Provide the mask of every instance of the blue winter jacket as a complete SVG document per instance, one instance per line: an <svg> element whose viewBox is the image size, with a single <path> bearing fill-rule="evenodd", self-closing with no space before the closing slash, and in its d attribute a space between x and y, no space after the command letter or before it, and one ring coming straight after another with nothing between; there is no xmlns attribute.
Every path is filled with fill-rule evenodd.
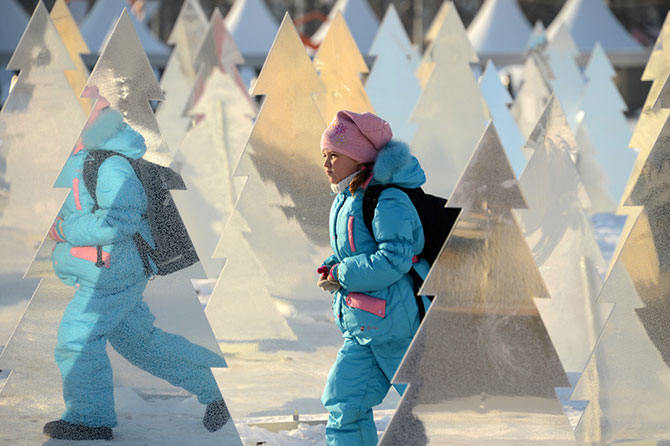
<svg viewBox="0 0 670 446"><path fill-rule="evenodd" d="M119 292L143 280L147 280L141 260L132 237L137 231L153 246L148 222L144 216L147 208L147 201L143 187L128 160L120 156L111 156L99 166L96 193L99 209L92 213L94 201L86 189L83 177L84 160L92 150L108 150L120 153L132 159L140 159L146 150L144 138L127 124L119 112L107 107L82 133L81 145L69 158L59 179L70 182L72 189L58 215L63 218L62 228L66 242L57 244L52 257L55 273L68 285L83 285L112 292ZM95 265L97 244L102 246L105 266L100 268Z"/></svg>
<svg viewBox="0 0 670 446"><path fill-rule="evenodd" d="M364 223L362 205L364 191L360 188L353 196L348 189L337 195L332 205L329 224L331 244L334 254L324 262L343 287L334 294L333 312L337 324L345 336L354 336L361 344L386 342L393 338L404 338L413 336L418 327L418 308L414 295L412 279L407 274L413 264L414 257L422 251L424 244L423 229L417 212L408 196L398 189L389 188L381 192L372 222L374 239ZM407 188L416 188L425 183L425 175L416 158L411 155L407 144L392 140L380 151L373 169L373 177L369 184L392 184ZM421 276L425 277L430 266L424 259L413 265Z"/></svg>

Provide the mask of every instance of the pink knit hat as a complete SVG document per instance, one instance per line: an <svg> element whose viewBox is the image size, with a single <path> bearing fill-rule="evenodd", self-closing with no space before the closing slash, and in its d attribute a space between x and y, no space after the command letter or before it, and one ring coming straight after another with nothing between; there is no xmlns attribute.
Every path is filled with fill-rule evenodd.
<svg viewBox="0 0 670 446"><path fill-rule="evenodd" d="M368 112L361 114L343 110L338 112L328 127L323 133L320 144L322 151L331 150L348 156L353 159L362 163L372 162L376 159L379 150L385 146L392 138L392 131L388 122L373 114Z"/></svg>

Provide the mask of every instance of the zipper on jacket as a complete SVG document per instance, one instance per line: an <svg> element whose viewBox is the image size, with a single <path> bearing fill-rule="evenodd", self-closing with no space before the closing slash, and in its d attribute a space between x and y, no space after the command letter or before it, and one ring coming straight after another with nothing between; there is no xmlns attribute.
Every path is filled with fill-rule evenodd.
<svg viewBox="0 0 670 446"><path fill-rule="evenodd" d="M337 230L337 226L339 214L347 198L345 194L341 202L336 209L335 215L333 220L334 224L333 231L333 238L334 242L333 246L336 248L338 247L337 240L338 242ZM335 255L339 257L338 255L339 254L334 252Z"/></svg>

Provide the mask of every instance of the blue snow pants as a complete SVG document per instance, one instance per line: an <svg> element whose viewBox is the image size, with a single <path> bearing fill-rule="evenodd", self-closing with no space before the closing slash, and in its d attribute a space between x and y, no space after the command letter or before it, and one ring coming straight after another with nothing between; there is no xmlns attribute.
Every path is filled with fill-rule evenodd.
<svg viewBox="0 0 670 446"><path fill-rule="evenodd" d="M102 290L80 286L65 311L59 327L55 358L62 374L63 392L66 410L61 419L69 422L95 427L104 426L113 427L117 425L114 403L112 369L106 350L106 341L132 364L196 395L201 403L206 404L222 397L211 371L210 367L225 367L225 362L223 358L210 350L192 343L180 336L167 333L153 326L155 318L142 300L142 294L147 282L144 280L124 290Z"/></svg>
<svg viewBox="0 0 670 446"><path fill-rule="evenodd" d="M393 339L386 343L361 345L354 337L346 337L343 345L338 353L336 361L330 371L321 401L329 412L329 416L326 431L327 446L374 446L378 443L377 432L373 417L372 407L382 402L390 387L390 381L395 373L410 343L412 338ZM407 385L395 385L401 395Z"/></svg>

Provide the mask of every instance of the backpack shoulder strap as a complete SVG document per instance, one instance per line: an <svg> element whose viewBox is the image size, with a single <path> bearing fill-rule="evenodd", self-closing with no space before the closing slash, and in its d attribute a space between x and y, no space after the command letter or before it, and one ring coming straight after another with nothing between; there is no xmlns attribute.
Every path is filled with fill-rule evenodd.
<svg viewBox="0 0 670 446"><path fill-rule="evenodd" d="M377 184L373 185L369 185L364 191L363 200L363 214L364 222L369 232L374 239L374 233L372 227L372 221L374 216L374 212L377 206L379 197L383 191L390 187L396 187L396 186L389 184L384 185Z"/></svg>
<svg viewBox="0 0 670 446"><path fill-rule="evenodd" d="M102 165L104 161L113 156L119 156L128 160L135 171L137 171L133 160L117 152L106 150L90 150L86 156L83 167L83 178L86 189L94 201L94 206L91 212L95 212L99 207L96 194L96 190L98 179L98 174L100 166Z"/></svg>
<svg viewBox="0 0 670 446"><path fill-rule="evenodd" d="M93 150L88 152L83 164L83 178L86 189L95 202L91 212L94 212L99 209L96 193L99 169L104 161L113 156L120 156L128 160L135 171L138 175L135 164L133 160L117 152L105 150ZM103 268L105 264L102 259L102 246L98 245L96 248L97 260L95 264L97 268Z"/></svg>
<svg viewBox="0 0 670 446"><path fill-rule="evenodd" d="M365 189L363 199L363 212L364 222L370 234L375 238L372 226L372 221L374 216L374 212L378 203L379 197L383 191L391 187L398 189L404 192L411 198L413 189L406 189L390 183L385 185L375 185L369 186ZM413 290L419 313L419 320L422 321L425 315L425 309L422 298L419 294L419 290L423 284L423 280L417 271L412 267L408 273L412 279L413 283Z"/></svg>

